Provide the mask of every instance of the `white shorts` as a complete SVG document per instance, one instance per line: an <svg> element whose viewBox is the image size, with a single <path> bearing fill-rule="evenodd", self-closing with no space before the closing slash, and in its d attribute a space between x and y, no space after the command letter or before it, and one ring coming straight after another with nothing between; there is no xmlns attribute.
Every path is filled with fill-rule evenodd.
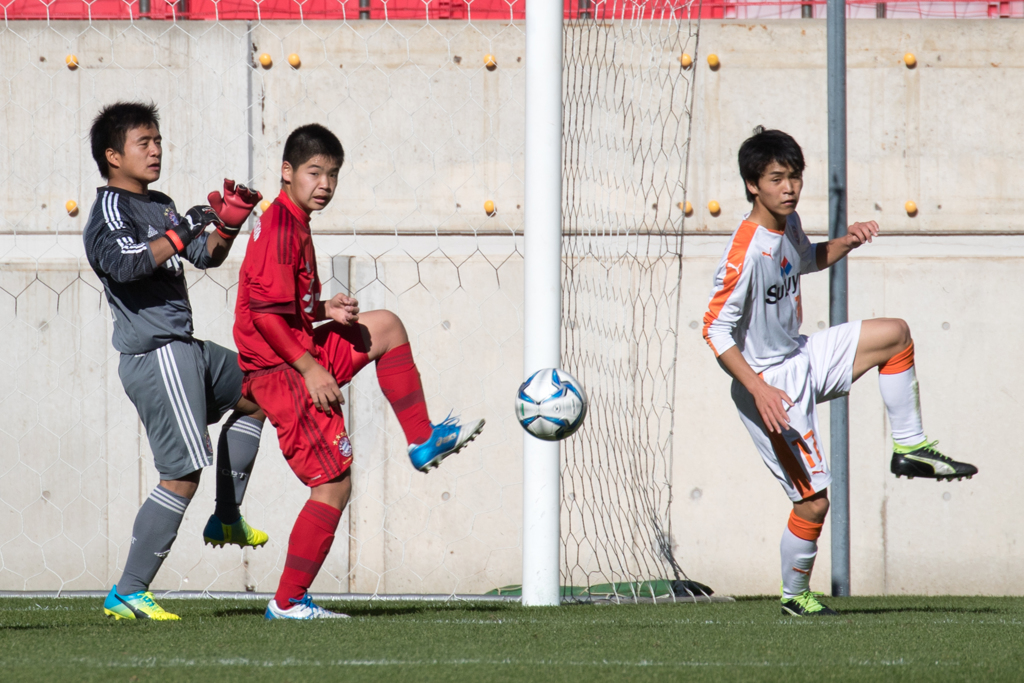
<svg viewBox="0 0 1024 683"><path fill-rule="evenodd" d="M769 385L783 390L795 403L787 412L791 425L781 434L769 433L762 420L750 393L736 380L732 386L732 396L741 417L765 463L781 484L792 501L797 502L825 489L831 484L831 474L822 450L816 404L847 395L852 384L852 371L861 329L861 321L856 321L827 329L810 337L800 336L798 349L780 363L764 371L761 375Z"/></svg>

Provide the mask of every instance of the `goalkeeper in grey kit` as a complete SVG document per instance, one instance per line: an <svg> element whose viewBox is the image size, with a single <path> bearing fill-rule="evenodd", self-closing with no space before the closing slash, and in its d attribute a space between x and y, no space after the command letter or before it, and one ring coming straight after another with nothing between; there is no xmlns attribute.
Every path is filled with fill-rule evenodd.
<svg viewBox="0 0 1024 683"><path fill-rule="evenodd" d="M235 353L212 342L195 339L182 258L201 270L222 265L239 230L262 195L226 179L223 198L217 191L209 195L210 206L194 206L181 216L169 196L148 189L160 177L162 152L158 113L154 104L119 102L101 109L90 130L92 154L107 184L99 189L83 235L88 261L103 284L114 319L113 345L121 354L118 374L144 425L161 481L141 506L133 526L131 545L123 573L106 598L103 612L118 619L178 620L158 605L148 589L176 537L187 506L197 490L202 469L214 463L208 427L230 412L218 443L215 510L203 532L206 543L261 547L268 539L266 534L249 526L238 511L257 452L265 414L241 395L242 376Z"/></svg>

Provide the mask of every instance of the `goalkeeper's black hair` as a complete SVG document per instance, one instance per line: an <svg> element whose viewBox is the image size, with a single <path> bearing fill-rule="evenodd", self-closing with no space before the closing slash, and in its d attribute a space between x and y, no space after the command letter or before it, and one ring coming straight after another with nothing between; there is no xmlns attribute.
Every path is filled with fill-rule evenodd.
<svg viewBox="0 0 1024 683"><path fill-rule="evenodd" d="M293 170L316 156L324 156L336 162L340 167L344 161L344 150L338 138L328 128L316 123L302 126L294 130L288 137L285 144L283 154L283 161L289 163Z"/></svg>
<svg viewBox="0 0 1024 683"><path fill-rule="evenodd" d="M159 129L159 117L156 105L152 103L132 102L121 101L104 107L94 119L90 131L91 152L103 178L109 178L109 168L106 158L106 149L112 149L123 155L127 134L133 129L151 125Z"/></svg>
<svg viewBox="0 0 1024 683"><path fill-rule="evenodd" d="M746 186L746 182L756 186L767 168L772 162L776 162L802 175L805 163L801 148L793 137L782 131L767 129L758 125L753 131L753 135L744 141L739 150L738 157L741 176L745 182L744 186L747 200L753 203L754 197Z"/></svg>

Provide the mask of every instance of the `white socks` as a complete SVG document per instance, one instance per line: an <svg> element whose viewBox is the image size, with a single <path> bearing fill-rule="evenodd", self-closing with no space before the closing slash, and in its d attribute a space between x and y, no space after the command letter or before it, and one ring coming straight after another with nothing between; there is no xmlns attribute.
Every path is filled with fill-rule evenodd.
<svg viewBox="0 0 1024 683"><path fill-rule="evenodd" d="M789 523L783 533L780 548L783 585L783 599L792 598L810 589L809 584L817 552L817 540L823 525L806 521L791 512ZM813 537L813 539L803 537Z"/></svg>
<svg viewBox="0 0 1024 683"><path fill-rule="evenodd" d="M918 385L914 363L914 346L912 342L904 351L897 354L879 368L879 388L889 416L893 440L900 446L914 446L926 441L922 423Z"/></svg>

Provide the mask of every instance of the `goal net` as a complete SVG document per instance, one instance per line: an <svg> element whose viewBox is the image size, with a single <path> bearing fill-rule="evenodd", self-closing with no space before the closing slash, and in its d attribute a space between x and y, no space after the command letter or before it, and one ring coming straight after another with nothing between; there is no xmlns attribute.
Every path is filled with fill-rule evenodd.
<svg viewBox="0 0 1024 683"><path fill-rule="evenodd" d="M674 402L683 230L693 90L693 69L684 67L685 55L695 61L699 23L689 3L654 1L596 2L566 25L564 78L563 321L563 366L586 386L591 404L589 416L577 438L565 442L562 487L563 579L576 595L617 599L689 597L706 591L688 581L675 557L671 513Z"/></svg>
<svg viewBox="0 0 1024 683"><path fill-rule="evenodd" d="M347 150L336 199L312 224L325 293L352 292L364 310L387 307L406 324L434 422L451 411L488 420L481 438L427 477L411 469L401 430L368 367L345 390L345 415L355 453L352 500L313 592L350 594L482 594L520 581L522 549L522 438L511 404L522 373L523 207L524 0L340 2L303 6L285 3L141 3L16 0L1 28L0 156L5 177L0 226L0 448L0 591L104 591L119 578L128 552L134 515L158 481L146 435L118 379L110 310L84 255L81 233L101 179L88 150L88 125L102 106L117 100L154 101L160 109L165 161L157 189L172 196L180 209L199 203L227 177L250 183L271 199L277 194L282 146L289 132L303 123L322 122L338 134ZM678 54L696 51L696 28L683 5L661 2L573 3L566 32L565 364L589 389L594 406L584 431L564 445L564 582L600 591L601 584L685 578L671 557L670 499L676 314L684 191L692 76L679 67ZM264 549L213 549L202 544L202 530L214 504L214 473L208 470L153 589L182 592L271 592L283 569L290 526L308 494L287 467L268 423L243 507L245 518L272 538ZM186 271L198 337L232 348L233 309L244 238L222 268Z"/></svg>

